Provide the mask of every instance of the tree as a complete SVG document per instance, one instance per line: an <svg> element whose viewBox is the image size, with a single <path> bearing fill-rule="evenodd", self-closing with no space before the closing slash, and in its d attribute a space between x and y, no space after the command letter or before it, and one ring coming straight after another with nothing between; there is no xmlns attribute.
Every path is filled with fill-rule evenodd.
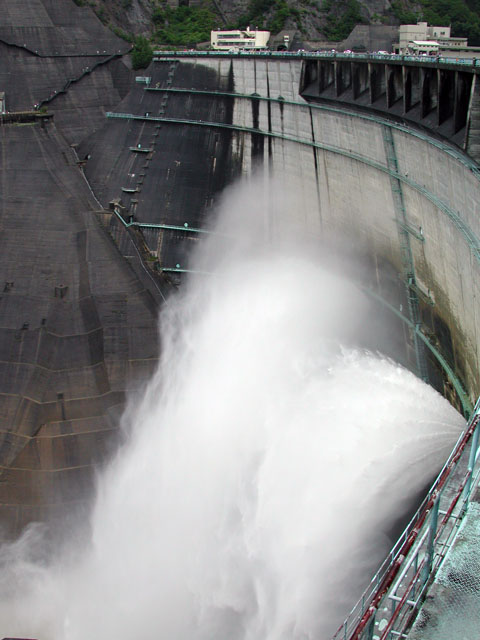
<svg viewBox="0 0 480 640"><path fill-rule="evenodd" d="M153 50L148 41L144 36L138 36L134 42L134 47L131 54L132 58L132 64L134 70L148 67L147 66L151 63L153 55Z"/></svg>

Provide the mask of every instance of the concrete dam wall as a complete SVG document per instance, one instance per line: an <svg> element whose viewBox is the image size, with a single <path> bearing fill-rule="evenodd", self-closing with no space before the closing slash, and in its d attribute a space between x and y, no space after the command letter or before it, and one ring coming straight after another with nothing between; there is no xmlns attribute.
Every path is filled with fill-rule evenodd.
<svg viewBox="0 0 480 640"><path fill-rule="evenodd" d="M62 513L89 496L94 472L118 440L118 419L128 393L142 384L154 369L158 358L157 311L166 295L179 284L199 235L189 229L207 229L216 202L229 182L256 173L282 181L295 195L296 205L284 213L291 228L323 245L336 241L335 261L354 254L364 264L362 285L379 301L378 310L391 318L398 359L427 379L466 414L479 392L477 327L478 223L478 177L473 162L458 149L374 115L308 103L299 96L302 58L232 57L160 57L143 73L150 83L135 83L135 75L119 57L126 46L100 25L89 9L37 0L28 10L29 30L19 26L19 17L9 13L0 36L3 62L1 77L8 111L24 111L42 102L52 117L24 122L12 117L2 122L1 190L3 312L0 330L1 367L1 523L16 533L29 521ZM269 232L275 233L276 211L269 211ZM59 39L55 25L62 22L64 36Z"/></svg>
<svg viewBox="0 0 480 640"><path fill-rule="evenodd" d="M0 116L1 232L0 285L0 527L3 536L16 535L32 520L62 519L91 495L95 468L107 458L118 441L119 421L128 387L133 389L152 374L158 357L157 306L155 299L136 274L137 253L128 264L100 224L101 206L82 175L74 144L104 124L104 107L111 108L127 93L131 72L116 55L130 47L105 29L89 9L83 10L70 2L37 2L19 8L3 2L0 36L0 81L7 113ZM53 106L45 117L32 106L44 102Z"/></svg>
<svg viewBox="0 0 480 640"><path fill-rule="evenodd" d="M0 81L9 114L0 116L0 315L0 524L3 536L15 536L32 520L64 522L90 500L96 470L112 455L121 437L120 420L128 397L140 389L156 369L159 356L158 312L167 296L181 286L190 258L227 187L237 179L260 175L267 191L280 182L293 197L291 207L275 208L275 192L265 216L265 242L285 223L291 231L319 246L329 262L351 270L390 327L383 348L438 389L466 416L480 391L478 342L479 176L476 164L457 147L378 113L346 104L308 103L299 94L305 64L301 57L235 56L159 56L137 81L124 56L128 46L103 27L90 10L68 1L36 0L19 9L6 4L0 34ZM47 114L32 110L34 105L45 105Z"/></svg>
<svg viewBox="0 0 480 640"><path fill-rule="evenodd" d="M134 143L147 149L141 182L131 194L121 189L119 173L107 180L99 167L107 165L98 149L111 146L98 138L92 154L97 159L85 169L93 185L105 185L104 201L120 195L125 209L140 223L205 225L216 190L199 195L197 206L182 206L185 181L188 188L192 157L202 139L210 167L209 178L216 177L217 189L237 175L258 173L278 179L295 193L296 204L287 215L289 224L323 241L335 236L349 252L363 257L372 269L364 284L390 307L393 315L403 316L407 329L405 362L466 412L479 392L476 290L478 266L478 174L474 163L461 151L419 131L349 109L305 103L298 94L303 61L226 58L184 60L160 58L148 69L149 84L132 92L111 116L111 137L130 136L116 162L127 162ZM164 232L143 230L150 249L158 254L159 269L186 262L180 236L173 251ZM187 170L181 144L188 146ZM271 211L271 229L275 229L276 213ZM205 171L205 161L196 163L200 173ZM182 141L195 140L194 146Z"/></svg>

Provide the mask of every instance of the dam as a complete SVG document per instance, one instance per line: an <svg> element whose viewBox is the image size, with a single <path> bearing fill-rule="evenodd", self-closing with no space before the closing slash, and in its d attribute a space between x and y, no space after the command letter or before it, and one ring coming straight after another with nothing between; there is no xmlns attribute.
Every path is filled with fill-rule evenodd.
<svg viewBox="0 0 480 640"><path fill-rule="evenodd" d="M321 73L322 61L254 58L159 55L145 77L138 80L144 95L141 114L124 102L121 109L106 114L115 128L116 140L129 128L125 146L130 155L142 148L153 158L163 129L171 135L180 128L182 137L214 135L220 154L212 159L212 167L238 166L243 175L259 171L268 176L281 175L283 183L302 186L295 191L298 204L288 222L290 230L306 230L322 243L327 238L341 238L344 245L339 249L366 264L362 286L401 324L408 337L403 349L393 355L447 397L470 420L470 433L459 444L437 482L358 605L334 638L372 638L405 637L424 595L456 530L466 497L470 494L477 444L466 445L477 424L477 409L473 410L478 388L478 366L473 355L477 349L475 310L478 247L476 223L478 172L475 160L457 147L473 150L475 123L466 121L468 111L472 115L476 98L475 73L470 77L470 104L462 121L452 99L451 118L440 121L431 111L446 113L438 98L427 97L423 88L417 96L432 105L430 112L422 105L410 122L387 114L393 104L371 105L381 100L366 83L358 98L371 103L369 110L351 98L342 104L337 91L331 100L320 81L328 72ZM113 228L142 229L149 248L158 260L157 270L178 276L188 270L188 261L178 236L176 252L172 257L164 235L190 227L205 227L205 219L192 221L187 212L168 214L157 227L148 196L150 166L143 163L144 174L131 195L124 189L121 208L114 204ZM197 86L191 69L213 70L218 83L211 87L207 74ZM463 456L466 476L455 489L453 479L460 471ZM168 185L154 176L157 193L168 194ZM214 103L207 114L202 112L203 100L208 96ZM94 165L90 179L102 181L98 163ZM426 638L423 621L411 637ZM188 161L180 150L174 162L176 168ZM431 611L444 606L432 597ZM433 625L432 637L440 637L438 626ZM442 139L438 135L438 122L445 129ZM184 243L193 232L183 231ZM453 554L448 570L457 563ZM275 233L275 216L269 231ZM168 168L161 173L171 179ZM423 114L423 124L414 121ZM225 158L226 147L232 157Z"/></svg>
<svg viewBox="0 0 480 640"><path fill-rule="evenodd" d="M406 637L459 527L475 521L477 472L479 369L478 365L479 175L476 159L477 67L449 63L424 73L421 61L365 60L354 70L349 60L284 55L258 56L157 53L150 67L137 76L124 63L129 47L101 25L87 8L37 1L25 29L12 9L0 31L2 89L9 114L2 115L2 252L1 403L2 407L0 509L1 523L15 536L32 520L58 521L83 508L92 491L95 469L111 456L121 436L118 425L127 394L141 388L158 364L157 311L190 271L192 250L210 230L210 216L222 191L239 176L263 175L266 189L278 176L295 195L296 207L281 213L291 233L315 239L335 261L351 256L353 274L392 326L392 356L444 395L469 422L437 480L370 585L334 638ZM275 210L269 216L266 234L276 235ZM62 23L61 38L53 28ZM84 30L79 38L74 21Z"/></svg>
<svg viewBox="0 0 480 640"><path fill-rule="evenodd" d="M162 242L168 228L159 228L152 208L158 205L151 194L152 185L163 199L171 198L171 181L181 190L185 160L180 148L173 169L162 167L161 173L151 162L163 131L172 136L179 128L184 136L201 136L216 148L212 163L214 176L232 166L245 175L260 166L265 175L280 173L284 182L300 180L302 191L296 195L303 214L300 226L321 237L327 229L352 245L353 251L380 267L376 276L384 270L404 274L408 293L397 290L397 303L410 311L400 316L410 328L413 324L412 353L406 355L421 377L435 383L445 396L452 387L451 400L469 414L478 384L477 365L467 344L476 345L475 337L467 338L453 309L462 309L462 318L470 317L473 327L475 311L462 308L475 300L475 280L472 269L478 254L473 210L469 212L468 223L459 212L470 204L475 208L476 165L473 160L434 138L382 117L372 110L369 115L322 101L302 102L298 93L305 64L298 60L229 59L158 57L146 86L141 86L143 113L134 113L124 101L121 110L105 114L112 122L105 134L118 139L126 135L124 156L116 160L120 167L135 162L138 173L128 173L128 184L113 183L104 196L111 201L118 220L128 228L141 228L150 251L156 255L160 272L181 272L185 253L178 238L175 256L162 253L171 250L171 244ZM447 235L451 235L453 226L470 250L463 258L464 246L448 260L451 265L468 258L468 264L452 272L431 263ZM106 182L100 166L108 166L98 147L111 148L107 138L96 141L86 172L95 191ZM160 222L187 237L205 224L202 220L187 221L192 212L174 210ZM459 169L465 170L471 186L460 197L465 204L459 207L456 196ZM200 88L186 88L197 78L191 77L192 70L200 66L205 77ZM437 154L446 154L447 174L435 170ZM219 88L208 88L207 70L221 82ZM449 309L438 313L441 299L451 301ZM432 227L432 214L435 222L429 249L426 230ZM470 280L471 295L465 297L464 277ZM202 113L206 97L213 103L208 114ZM441 285L433 284L436 272L442 272ZM446 194L445 175L455 196ZM446 342L438 345L438 334L444 334ZM372 293L381 297L381 282ZM263 85L267 87L267 95L259 95ZM119 193L123 202L113 203ZM424 339L429 335L437 336L434 340ZM170 209L170 201L161 205Z"/></svg>

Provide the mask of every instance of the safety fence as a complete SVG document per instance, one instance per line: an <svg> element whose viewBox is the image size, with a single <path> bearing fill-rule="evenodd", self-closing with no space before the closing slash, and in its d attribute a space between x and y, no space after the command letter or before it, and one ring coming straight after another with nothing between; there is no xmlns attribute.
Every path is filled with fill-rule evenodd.
<svg viewBox="0 0 480 640"><path fill-rule="evenodd" d="M326 51L283 51L257 50L253 51L245 50L240 50L233 53L228 51L208 50L203 51L199 50L170 51L154 50L154 62L169 57L201 57L212 56L222 57L255 56L282 59L288 59L292 57L347 60L356 61L368 60L399 63L410 62L424 64L432 64L470 66L480 66L480 58L465 58L457 56L406 55L391 53L382 54L373 52L369 53Z"/></svg>
<svg viewBox="0 0 480 640"><path fill-rule="evenodd" d="M415 619L426 593L449 549L452 545L462 519L467 512L472 488L477 485L480 477L480 466L478 460L478 448L480 412L480 398L476 404L466 429L459 438L450 456L421 505L384 562L344 622L331 640L391 640L398 638L407 638L407 633Z"/></svg>

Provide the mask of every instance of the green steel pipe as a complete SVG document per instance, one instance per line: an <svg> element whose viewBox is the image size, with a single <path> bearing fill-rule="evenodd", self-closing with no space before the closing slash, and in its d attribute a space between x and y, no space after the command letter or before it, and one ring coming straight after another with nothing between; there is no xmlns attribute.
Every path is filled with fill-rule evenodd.
<svg viewBox="0 0 480 640"><path fill-rule="evenodd" d="M180 267L159 267L159 270L163 272L187 273L206 275L210 276L215 275L211 272L205 271L200 270L188 269Z"/></svg>
<svg viewBox="0 0 480 640"><path fill-rule="evenodd" d="M457 392L465 418L469 419L473 410L472 404L462 384L455 374L453 370L442 355L438 350L419 329L418 326L416 326L397 309L383 298L370 289L364 287L360 287L362 291L382 304L392 312L408 326L424 343L439 363Z"/></svg>
<svg viewBox="0 0 480 640"><path fill-rule="evenodd" d="M183 226L177 225L172 225L156 223L143 223L132 221L134 222L126 222L120 213L119 213L115 207L114 212L118 218L126 228L133 227L148 228L157 229L172 230L196 233L202 233L216 235L222 235L220 234L216 234L216 232L210 230L202 229L191 227L185 222Z"/></svg>
<svg viewBox="0 0 480 640"><path fill-rule="evenodd" d="M289 100L279 96L277 98L265 96L208 90L203 90L180 88L166 88L148 87L143 90L152 91L157 91L173 93L185 93L193 95L206 95L216 97L230 97L250 100L254 97L257 100L316 110L325 111L357 118L381 124L418 138L425 141L457 159L474 172L476 176L480 179L480 173L478 165L468 156L460 151L449 145L426 135L416 130L379 116L370 115L352 110L347 108L342 108L313 102Z"/></svg>
<svg viewBox="0 0 480 640"><path fill-rule="evenodd" d="M132 223L126 223L126 226L132 226L142 228L146 228L170 230L183 231L185 232L210 234L217 235L215 232L209 230L191 227L190 227L186 222L184 226L152 223L130 222Z"/></svg>
<svg viewBox="0 0 480 640"><path fill-rule="evenodd" d="M116 118L158 122L185 125L201 126L211 128L222 128L252 134L260 134L266 137L271 137L308 146L349 158L367 165L395 178L422 194L449 217L464 236L470 249L476 259L480 264L480 241L462 219L450 207L421 185L382 164L360 155L336 147L275 132L270 132L231 124L171 118L156 116L138 116L131 114L126 114L107 112L106 117L111 118Z"/></svg>

